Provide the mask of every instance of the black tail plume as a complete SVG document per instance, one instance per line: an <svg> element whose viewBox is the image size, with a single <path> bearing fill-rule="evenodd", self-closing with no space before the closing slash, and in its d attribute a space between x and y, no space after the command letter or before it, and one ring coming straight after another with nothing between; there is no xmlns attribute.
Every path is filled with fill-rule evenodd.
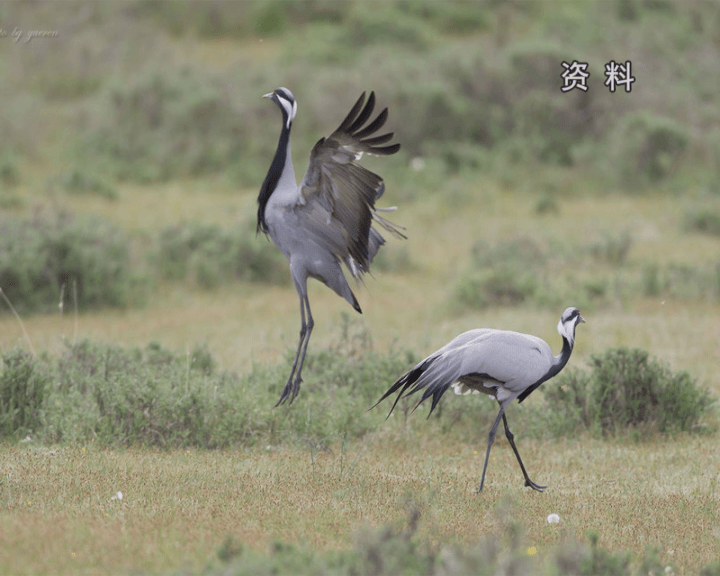
<svg viewBox="0 0 720 576"><path fill-rule="evenodd" d="M374 408L381 402L389 396L399 390L396 398L386 418L390 416L400 399L405 395L409 388L415 384L420 377L432 364L437 359L437 355L426 359L420 364L415 367L397 380L383 396L379 399L377 403L370 408L370 410Z"/></svg>

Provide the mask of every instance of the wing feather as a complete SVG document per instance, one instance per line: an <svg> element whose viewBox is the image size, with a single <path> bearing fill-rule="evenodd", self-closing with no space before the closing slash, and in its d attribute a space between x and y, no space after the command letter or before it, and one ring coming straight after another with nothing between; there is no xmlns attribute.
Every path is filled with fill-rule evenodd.
<svg viewBox="0 0 720 576"><path fill-rule="evenodd" d="M517 397L523 390L543 377L551 367L552 354L548 345L540 338L515 332L489 329L479 329L465 332L424 360L397 381L385 394L378 403L394 392L399 392L390 412L394 409L400 399L425 389L414 409L432 396L432 403L428 416L432 413L441 397L453 383L476 384L484 387L484 392L494 394L500 402Z"/></svg>
<svg viewBox="0 0 720 576"><path fill-rule="evenodd" d="M374 203L384 190L384 183L381 177L357 163L362 154L385 155L393 154L399 150L400 144L381 146L392 139L393 133L371 136L386 123L388 113L386 108L365 127L375 108L375 95L372 91L365 102L365 92L359 98L338 128L329 137L320 139L312 149L306 173L300 185L300 191L305 202L297 205L298 215L308 232L319 238L328 233L328 226L332 231L331 238L321 241L340 259L355 264L349 267L353 271L366 272L382 240L380 234L370 236L371 224L374 219L391 233L404 237L395 225L377 216Z"/></svg>
<svg viewBox="0 0 720 576"><path fill-rule="evenodd" d="M366 105L365 106L357 117L345 131L351 134L359 129L367 120L373 112L375 104L375 97L374 92L371 92ZM361 105L364 97L364 92L362 96L358 101Z"/></svg>

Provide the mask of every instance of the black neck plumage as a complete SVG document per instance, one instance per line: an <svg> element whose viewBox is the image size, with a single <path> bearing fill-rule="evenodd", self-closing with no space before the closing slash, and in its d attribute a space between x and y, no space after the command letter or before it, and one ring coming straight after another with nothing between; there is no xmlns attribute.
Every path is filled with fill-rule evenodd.
<svg viewBox="0 0 720 576"><path fill-rule="evenodd" d="M289 145L289 138L291 125L289 126L284 122L280 135L277 149L265 179L262 185L258 198L257 232L268 232L265 216L265 208L270 197L275 190L285 167Z"/></svg>
<svg viewBox="0 0 720 576"><path fill-rule="evenodd" d="M545 375L532 385L523 391L518 397L518 402L520 403L544 382L556 376L564 367L567 363L571 355L573 348L573 346L564 335L563 337L563 346L560 354L555 357L555 361Z"/></svg>

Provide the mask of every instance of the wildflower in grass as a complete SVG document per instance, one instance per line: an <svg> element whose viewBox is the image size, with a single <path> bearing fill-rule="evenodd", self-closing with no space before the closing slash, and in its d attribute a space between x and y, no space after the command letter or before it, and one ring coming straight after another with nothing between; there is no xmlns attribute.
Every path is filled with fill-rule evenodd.
<svg viewBox="0 0 720 576"><path fill-rule="evenodd" d="M116 494L111 497L111 500L120 500L120 502L123 498L122 492L120 491L119 490Z"/></svg>
<svg viewBox="0 0 720 576"><path fill-rule="evenodd" d="M547 518L547 522L551 524L554 523L559 523L560 519L559 515L555 513L551 513Z"/></svg>
<svg viewBox="0 0 720 576"><path fill-rule="evenodd" d="M532 546L528 548L527 553L527 554L531 556L536 554L537 552L537 548L533 546Z"/></svg>

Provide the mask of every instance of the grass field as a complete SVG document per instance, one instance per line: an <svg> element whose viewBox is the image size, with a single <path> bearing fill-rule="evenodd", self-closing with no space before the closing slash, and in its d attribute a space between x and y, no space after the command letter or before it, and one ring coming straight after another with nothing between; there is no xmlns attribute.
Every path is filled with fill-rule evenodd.
<svg viewBox="0 0 720 576"><path fill-rule="evenodd" d="M364 531L387 525L406 531L413 508L421 513L415 537L422 549L478 545L488 539L510 550L510 525L522 526L515 551L529 558L532 574L542 571L562 543L584 539L587 531L597 531L602 547L615 551L627 550L641 558L647 547L657 548L662 563L676 567L678 574L698 574L701 567L718 558L718 456L715 438L685 437L631 444L579 438L548 442L519 440L533 479L551 486L543 495L522 488L522 478L508 444L499 440L492 453L485 492L474 494L482 467L484 431L479 431L477 442L448 443L442 438L425 438L419 425L412 432L393 426L391 433L378 417L378 431L362 442L335 445L319 453L285 446L245 451L200 452L193 450L162 452L134 449L111 451L88 446L45 447L28 444L2 447L3 466L0 567L5 574L183 573L221 564L215 554L230 535L250 551L266 553L277 540L319 553L347 548L357 543ZM547 524L548 514L559 514L559 524ZM120 490L123 500L111 498Z"/></svg>
<svg viewBox="0 0 720 576"><path fill-rule="evenodd" d="M288 542L314 554L353 547L366 529L389 525L406 529L408 501L422 512L415 539L429 550L498 538L511 550L507 524L515 521L524 529L518 554L534 546L538 553L527 559L538 571L553 558L558 545L572 538L583 541L590 530L598 532L601 547L641 557L648 546L659 548L661 561L677 568L679 574L693 574L716 558L720 541L717 439L713 436L658 437L639 442L587 438L540 440L523 437L522 408L511 407L509 417L532 478L551 487L545 495L523 489L521 476L506 440L499 438L492 452L486 492L473 494L480 477L487 429L479 427L475 438L432 437L426 432L422 409L407 422L384 422L384 408L357 417L371 419L375 430L363 441L331 440L328 452L295 440L252 450L156 452L133 448L117 451L86 446L2 445L2 552L0 564L3 573L157 573L219 564L216 554L229 534L255 553L265 553L274 541ZM560 310L542 310L532 306L499 308L455 314L448 311L449 283L463 265L472 236L457 237L456 230L473 230L478 213L490 222L498 239L529 229L567 243L581 230L586 237L631 226L640 231L628 258L655 258L659 263L709 251L706 237L684 235L673 220L673 198L586 198L562 200L560 214L539 219L527 209L531 197L491 190L479 192L462 210L439 219L427 205L412 204L395 215L409 230L408 250L416 268L404 273L380 273L358 292L365 313L361 319L378 351L398 342L422 356L461 331L476 326L506 327L542 335L557 351L559 339L554 328ZM297 330L297 299L291 287L266 288L244 283L207 293L171 285L158 291L142 309L94 313L37 315L23 320L37 350L60 350L62 338L85 338L131 345L155 340L179 352L205 341L224 368L244 372L255 363L278 363L293 345ZM706 335L718 333L720 308L716 303L635 299L594 306L583 313L588 322L579 328L571 366L581 366L589 355L617 345L642 347L674 368L687 370L718 397L716 340ZM310 349L323 349L335 339L345 304L325 288L314 283L310 294L317 323ZM197 211L222 214L221 205L252 206L252 194L234 196L208 194L195 198ZM8 314L0 322L3 349L22 341L22 332ZM290 410L300 410L314 376L309 371L302 393ZM448 402L490 402L484 398L451 397ZM546 516L559 513L562 523L549 526ZM123 501L110 499L119 490Z"/></svg>
<svg viewBox="0 0 720 576"><path fill-rule="evenodd" d="M720 200L717 77L718 3L626 1L589 3L401 2L281 2L201 2L39 3L26 11L19 3L0 4L0 29L60 28L59 38L20 43L0 35L0 94L9 111L0 116L0 221L46 213L92 214L126 234L133 263L147 281L145 297L118 307L88 307L76 313L68 297L61 311L21 313L21 324L0 300L0 352L18 346L59 358L70 342L91 341L143 348L153 341L182 355L203 344L222 369L246 375L263 366L288 371L299 328L298 298L290 284L231 281L207 290L190 281L160 279L147 257L161 230L188 222L253 229L257 192L277 140L278 112L259 96L282 84L292 88L300 103L292 137L296 174L303 174L309 147L331 128L362 89L375 89L404 150L390 159L364 159L387 180L382 204L399 206L390 219L406 228L407 240L389 239L364 286L355 289L363 315L316 281L308 285L315 324L309 354L332 351L347 323L369 338L376 358L408 350L421 359L464 330L483 326L537 334L559 352L558 319L565 306L578 306L588 323L580 326L569 368L585 368L593 356L618 346L643 349L674 371L687 371L714 399L720 398L718 339L720 332ZM484 493L477 494L489 424L486 397L447 395L438 419L425 420L426 408L384 419L389 405L354 415L370 432L350 439L341 429L329 436L265 434L250 448L239 439L227 450L177 449L83 441L52 445L24 432L0 439L0 574L288 574L301 565L306 574L578 574L580 558L594 557L595 573L720 576L720 462L717 399L691 434L647 435L642 427L605 438L587 432L546 438L529 419L546 400L537 392L507 414L531 478L550 487L543 495L525 488L511 448L500 434L492 450ZM260 419L317 420L309 399L327 388L311 368L292 407L253 406ZM518 301L480 303L481 282L506 265L510 278L530 279ZM638 79L632 94L609 95L602 87L602 64L610 58L632 58ZM588 60L593 73L586 101L559 92L562 58ZM477 431L453 426L453 406L479 406ZM267 381L262 393L285 382Z"/></svg>

